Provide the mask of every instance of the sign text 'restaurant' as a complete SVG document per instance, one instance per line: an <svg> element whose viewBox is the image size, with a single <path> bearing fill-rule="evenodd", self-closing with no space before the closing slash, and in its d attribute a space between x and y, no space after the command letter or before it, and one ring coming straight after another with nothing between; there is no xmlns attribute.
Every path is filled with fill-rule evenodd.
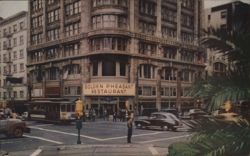
<svg viewBox="0 0 250 156"><path fill-rule="evenodd" d="M133 83L125 83L107 82L103 82L101 83L88 83L84 84L83 88L83 92L85 96L135 96L135 84Z"/></svg>

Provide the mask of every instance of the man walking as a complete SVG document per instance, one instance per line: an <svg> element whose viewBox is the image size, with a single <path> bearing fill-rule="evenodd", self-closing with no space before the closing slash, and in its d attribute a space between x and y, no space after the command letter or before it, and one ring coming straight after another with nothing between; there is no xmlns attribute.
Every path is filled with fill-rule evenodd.
<svg viewBox="0 0 250 156"><path fill-rule="evenodd" d="M127 141L127 143L131 143L132 132L133 124L133 118L131 113L129 113L128 116L127 126L128 128Z"/></svg>

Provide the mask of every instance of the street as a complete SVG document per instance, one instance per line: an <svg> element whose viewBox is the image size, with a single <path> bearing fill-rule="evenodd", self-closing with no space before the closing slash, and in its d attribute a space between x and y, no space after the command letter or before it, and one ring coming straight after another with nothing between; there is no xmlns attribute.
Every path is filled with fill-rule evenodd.
<svg viewBox="0 0 250 156"><path fill-rule="evenodd" d="M74 123L67 125L58 125L42 123L38 123L33 121L28 121L27 124L31 129L31 133L26 133L23 138L17 138L7 139L4 135L0 135L0 144L1 150L8 152L12 155L29 155L33 153L37 148L41 146L60 145L76 145L77 139L77 130ZM83 122L83 127L81 130L81 140L82 144L92 145L95 144L126 144L127 134L127 127L126 122L116 122L108 121L98 120L94 122ZM155 147L159 147L167 151L167 148L171 143L182 140L185 140L190 134L183 129L176 132L169 131L153 130L147 130L137 129L133 128L132 144L153 144Z"/></svg>

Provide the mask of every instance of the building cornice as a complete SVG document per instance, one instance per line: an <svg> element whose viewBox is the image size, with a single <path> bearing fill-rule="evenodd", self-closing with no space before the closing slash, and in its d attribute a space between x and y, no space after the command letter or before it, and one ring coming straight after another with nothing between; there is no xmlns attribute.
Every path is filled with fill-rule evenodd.
<svg viewBox="0 0 250 156"><path fill-rule="evenodd" d="M26 17L28 15L27 12L28 11L22 11L20 12L15 14L2 20L1 22L0 20L0 26L2 26L10 23L17 20L18 19L23 18L21 17Z"/></svg>

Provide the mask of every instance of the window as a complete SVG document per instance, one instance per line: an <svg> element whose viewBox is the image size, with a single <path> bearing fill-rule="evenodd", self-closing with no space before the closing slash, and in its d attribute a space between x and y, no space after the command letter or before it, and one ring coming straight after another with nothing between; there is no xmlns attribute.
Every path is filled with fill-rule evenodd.
<svg viewBox="0 0 250 156"><path fill-rule="evenodd" d="M211 15L208 15L208 19L210 22L211 19Z"/></svg>
<svg viewBox="0 0 250 156"><path fill-rule="evenodd" d="M81 93L81 87L79 86L66 86L64 89L64 95L74 95L75 96L76 95L80 95Z"/></svg>
<svg viewBox="0 0 250 156"><path fill-rule="evenodd" d="M116 62L114 61L103 61L102 64L102 76L115 76L116 74Z"/></svg>
<svg viewBox="0 0 250 156"><path fill-rule="evenodd" d="M65 46L64 49L63 57L74 56L79 54L80 50L80 43L73 43L75 44L70 44Z"/></svg>
<svg viewBox="0 0 250 156"><path fill-rule="evenodd" d="M222 11L221 13L221 17L222 19L227 17L227 11Z"/></svg>
<svg viewBox="0 0 250 156"><path fill-rule="evenodd" d="M92 75L94 76L98 76L98 61L93 61L92 64L92 68L93 72Z"/></svg>
<svg viewBox="0 0 250 156"><path fill-rule="evenodd" d="M59 72L58 68L53 67L49 69L47 73L48 73L48 80L58 80L59 76Z"/></svg>
<svg viewBox="0 0 250 156"><path fill-rule="evenodd" d="M14 25L13 26L13 32L17 32L17 24L16 24Z"/></svg>
<svg viewBox="0 0 250 156"><path fill-rule="evenodd" d="M22 36L20 36L20 45L23 45L24 43L24 37Z"/></svg>
<svg viewBox="0 0 250 156"><path fill-rule="evenodd" d="M176 29L171 28L163 26L162 29L162 33L163 37L167 37L168 38L169 37L176 38L177 34L177 33Z"/></svg>
<svg viewBox="0 0 250 156"><path fill-rule="evenodd" d="M141 33L149 34L153 35L156 31L156 23L151 23L143 21L139 21L139 28Z"/></svg>
<svg viewBox="0 0 250 156"><path fill-rule="evenodd" d="M58 9L48 12L48 17L47 15L48 19L48 23L51 23L59 20L59 9Z"/></svg>
<svg viewBox="0 0 250 156"><path fill-rule="evenodd" d="M194 0L182 0L182 4L181 2L182 7L184 7L189 9L193 9L194 7Z"/></svg>
<svg viewBox="0 0 250 156"><path fill-rule="evenodd" d="M42 42L42 33L38 34L36 34L31 36L31 43L34 44L38 44Z"/></svg>
<svg viewBox="0 0 250 156"><path fill-rule="evenodd" d="M106 37L104 38L95 38L91 40L91 49L92 51L105 50L113 50L126 51L127 49L127 39L123 38Z"/></svg>
<svg viewBox="0 0 250 156"><path fill-rule="evenodd" d="M24 58L24 52L22 48L19 52L19 57L20 59Z"/></svg>
<svg viewBox="0 0 250 156"><path fill-rule="evenodd" d="M93 0L92 6L95 7L101 6L112 5L117 5L125 7L127 6L127 0Z"/></svg>
<svg viewBox="0 0 250 156"><path fill-rule="evenodd" d="M187 62L193 62L194 60L194 52L184 51L182 51L181 54L181 60Z"/></svg>
<svg viewBox="0 0 250 156"><path fill-rule="evenodd" d="M156 5L155 3L144 0L140 0L139 3L139 10L141 14L149 15L151 16L155 16Z"/></svg>
<svg viewBox="0 0 250 156"><path fill-rule="evenodd" d="M107 15L103 14L105 15L99 15L92 17L92 27L95 31L95 29L107 27L112 28L127 28L127 17L122 15Z"/></svg>
<svg viewBox="0 0 250 156"><path fill-rule="evenodd" d="M76 2L69 4L65 6L65 15L68 16L69 16L81 13L81 1L76 1Z"/></svg>
<svg viewBox="0 0 250 156"><path fill-rule="evenodd" d="M145 65L141 65L139 68L139 77L142 78L152 79L155 78L155 67L151 66L153 65L147 64L143 64Z"/></svg>
<svg viewBox="0 0 250 156"><path fill-rule="evenodd" d="M183 42L192 43L194 40L194 35L192 33L182 32L181 35L181 39Z"/></svg>
<svg viewBox="0 0 250 156"><path fill-rule="evenodd" d="M162 74L163 75L161 75L163 80L174 80L175 82L177 75L177 69L173 68L165 68L164 70L163 68Z"/></svg>
<svg viewBox="0 0 250 156"><path fill-rule="evenodd" d="M139 42L139 52L140 54L149 55L155 55L156 53L156 45L154 44L147 43L143 42Z"/></svg>
<svg viewBox="0 0 250 156"><path fill-rule="evenodd" d="M17 45L17 38L14 38L13 41L13 46L16 47Z"/></svg>
<svg viewBox="0 0 250 156"><path fill-rule="evenodd" d="M69 75L80 74L81 68L80 70L80 65L76 64L71 64L73 65L68 66L68 71L69 69L68 73Z"/></svg>
<svg viewBox="0 0 250 156"><path fill-rule="evenodd" d="M176 58L177 50L175 48L169 47L164 47L163 55L165 57L163 58L174 59Z"/></svg>
<svg viewBox="0 0 250 156"><path fill-rule="evenodd" d="M126 63L122 62L120 62L120 76L126 76Z"/></svg>
<svg viewBox="0 0 250 156"><path fill-rule="evenodd" d="M17 58L17 52L15 50L13 53L13 59L16 60Z"/></svg>
<svg viewBox="0 0 250 156"><path fill-rule="evenodd" d="M15 63L13 66L13 72L16 73L17 73L17 65Z"/></svg>
<svg viewBox="0 0 250 156"><path fill-rule="evenodd" d="M19 94L20 92L20 98L24 98L24 91L20 91Z"/></svg>
<svg viewBox="0 0 250 156"><path fill-rule="evenodd" d="M50 48L52 49L48 49L46 52L46 59L52 59L59 58L59 53L58 48Z"/></svg>
<svg viewBox="0 0 250 156"><path fill-rule="evenodd" d="M181 22L182 26L188 27L189 28L193 28L194 26L194 17L189 15L183 14L181 16Z"/></svg>
<svg viewBox="0 0 250 156"><path fill-rule="evenodd" d="M20 26L20 30L24 29L24 22L20 22L19 24Z"/></svg>
<svg viewBox="0 0 250 156"><path fill-rule="evenodd" d="M176 23L177 21L177 11L176 10L172 10L171 8L166 7L162 7L162 11L161 9L162 13L162 20L165 21L173 23Z"/></svg>
<svg viewBox="0 0 250 156"><path fill-rule="evenodd" d="M187 82L191 81L191 72L186 70L185 70L181 72L181 77L182 81L187 81Z"/></svg>
<svg viewBox="0 0 250 156"><path fill-rule="evenodd" d="M54 29L50 30L47 31L47 39L48 41L52 41L58 39L59 39L59 27L58 29Z"/></svg>
<svg viewBox="0 0 250 156"><path fill-rule="evenodd" d="M13 94L13 98L17 98L17 91L14 91Z"/></svg>
<svg viewBox="0 0 250 156"><path fill-rule="evenodd" d="M65 31L66 37L76 35L80 34L79 33L80 27L80 23L78 22L76 23L75 23L68 25L65 27Z"/></svg>
<svg viewBox="0 0 250 156"><path fill-rule="evenodd" d="M20 63L20 72L23 72L24 70L24 63Z"/></svg>
<svg viewBox="0 0 250 156"><path fill-rule="evenodd" d="M147 86L143 86L142 89L142 95L145 96L155 96L156 94L156 87Z"/></svg>

